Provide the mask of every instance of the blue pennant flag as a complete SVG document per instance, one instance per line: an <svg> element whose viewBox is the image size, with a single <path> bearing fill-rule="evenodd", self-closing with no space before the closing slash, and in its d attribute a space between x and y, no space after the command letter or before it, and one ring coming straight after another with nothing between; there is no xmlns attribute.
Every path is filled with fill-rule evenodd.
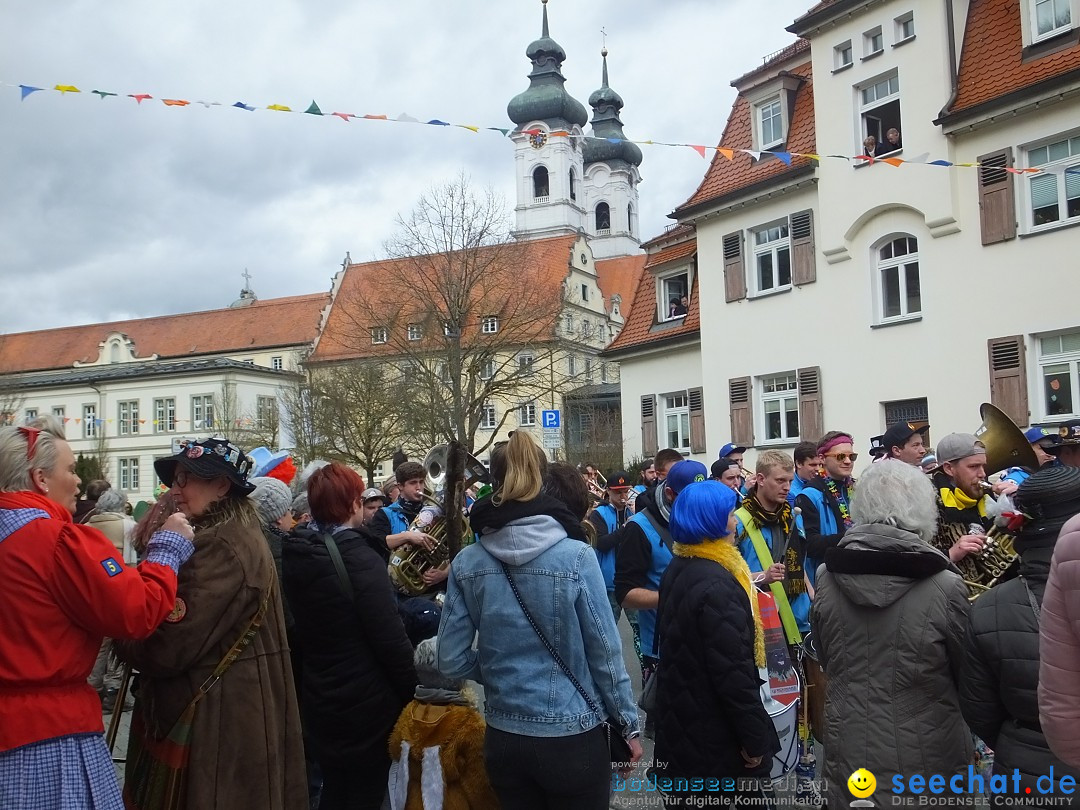
<svg viewBox="0 0 1080 810"><path fill-rule="evenodd" d="M42 90L42 88L24 85L19 85L21 93L21 99L19 100L24 100L28 96L34 92Z"/></svg>
<svg viewBox="0 0 1080 810"><path fill-rule="evenodd" d="M249 106L243 103L238 101L232 106L243 109L249 111L253 111L256 109L252 106Z"/></svg>

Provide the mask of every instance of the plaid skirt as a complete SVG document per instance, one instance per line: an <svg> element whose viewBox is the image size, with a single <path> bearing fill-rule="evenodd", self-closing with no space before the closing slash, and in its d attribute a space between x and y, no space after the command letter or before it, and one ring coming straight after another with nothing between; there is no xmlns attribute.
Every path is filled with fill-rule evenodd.
<svg viewBox="0 0 1080 810"><path fill-rule="evenodd" d="M0 753L0 808L15 810L59 810L70 808L93 810L123 810L123 804L114 766L101 733L64 736L38 742Z"/></svg>

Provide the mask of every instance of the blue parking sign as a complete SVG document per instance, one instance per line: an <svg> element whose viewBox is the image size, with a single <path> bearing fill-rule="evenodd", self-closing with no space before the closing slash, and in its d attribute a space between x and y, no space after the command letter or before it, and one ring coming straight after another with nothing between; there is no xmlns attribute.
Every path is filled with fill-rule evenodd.
<svg viewBox="0 0 1080 810"><path fill-rule="evenodd" d="M542 410L542 427L547 429L554 428L560 428L561 426L559 410Z"/></svg>

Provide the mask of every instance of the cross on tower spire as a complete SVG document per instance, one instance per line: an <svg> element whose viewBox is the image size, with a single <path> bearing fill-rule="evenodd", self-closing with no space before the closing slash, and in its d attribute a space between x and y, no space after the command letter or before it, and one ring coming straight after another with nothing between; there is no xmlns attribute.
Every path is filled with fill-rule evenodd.
<svg viewBox="0 0 1080 810"><path fill-rule="evenodd" d="M245 291L250 290L250 281L252 277L250 273L245 266L244 272L241 274L245 281L244 288Z"/></svg>

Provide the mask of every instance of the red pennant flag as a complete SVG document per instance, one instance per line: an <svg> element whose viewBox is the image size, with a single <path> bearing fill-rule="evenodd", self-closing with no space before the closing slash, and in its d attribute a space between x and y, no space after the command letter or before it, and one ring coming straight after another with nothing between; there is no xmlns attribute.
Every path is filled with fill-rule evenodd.
<svg viewBox="0 0 1080 810"><path fill-rule="evenodd" d="M129 94L129 98L130 97L134 99L141 104L141 101L150 99L154 98L148 94Z"/></svg>
<svg viewBox="0 0 1080 810"><path fill-rule="evenodd" d="M701 145L697 145L689 144L688 146L698 152L701 157L705 159L706 153L706 147Z"/></svg>
<svg viewBox="0 0 1080 810"><path fill-rule="evenodd" d="M330 115L338 117L347 122L349 118L356 117L352 114L341 112L334 112Z"/></svg>

